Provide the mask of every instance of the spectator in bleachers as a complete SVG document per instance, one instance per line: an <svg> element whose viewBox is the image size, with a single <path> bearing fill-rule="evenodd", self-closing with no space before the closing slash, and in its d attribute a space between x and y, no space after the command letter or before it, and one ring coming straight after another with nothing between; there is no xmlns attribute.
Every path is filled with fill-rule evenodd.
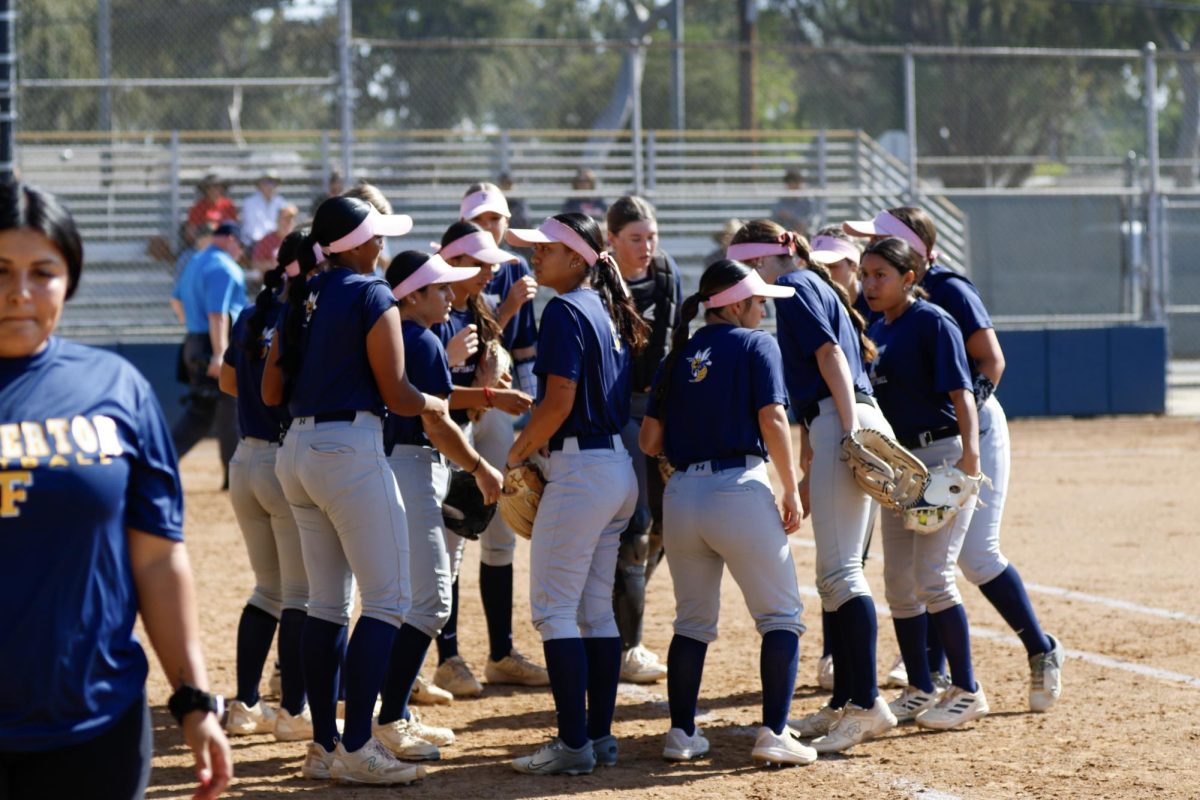
<svg viewBox="0 0 1200 800"><path fill-rule="evenodd" d="M745 224L743 220L732 218L725 222L721 229L712 235L713 242L718 246L704 257L704 263L705 269L717 261L727 258L725 253L734 234Z"/></svg>
<svg viewBox="0 0 1200 800"><path fill-rule="evenodd" d="M528 228L537 226L531 224L526 199L514 196L515 182L508 171L500 173L497 179L498 187L506 198L511 216L509 220L509 226L515 228Z"/></svg>
<svg viewBox="0 0 1200 800"><path fill-rule="evenodd" d="M815 226L815 208L812 200L799 194L804 188L803 172L798 168L792 167L787 170L784 176L786 195L780 197L771 210L771 219L788 229L807 236L810 228Z"/></svg>
<svg viewBox="0 0 1200 800"><path fill-rule="evenodd" d="M580 213L585 214L598 221L602 221L605 217L607 210L607 203L602 197L596 196L588 197L574 196L565 200L560 213ZM572 183L572 189L578 192L595 192L597 183L595 173L592 169L583 167L578 169Z"/></svg>
<svg viewBox="0 0 1200 800"><path fill-rule="evenodd" d="M241 218L242 240L245 245L251 246L274 230L280 210L289 203L278 191L280 176L275 170L267 170L256 180L256 191L244 200Z"/></svg>
<svg viewBox="0 0 1200 800"><path fill-rule="evenodd" d="M227 196L228 184L214 172L206 174L196 185L200 196L189 210L185 230L185 242L189 244L194 243L197 233L201 226L208 222L212 222L218 225L223 222L238 222L238 210L233 201Z"/></svg>
<svg viewBox="0 0 1200 800"><path fill-rule="evenodd" d="M277 265L277 255L284 238L294 230L298 211L297 206L288 204L284 206L279 210L274 230L256 241L251 252L251 267L259 276Z"/></svg>
<svg viewBox="0 0 1200 800"><path fill-rule="evenodd" d="M327 187L324 192L319 193L313 197L312 205L310 211L310 216L315 216L316 210L322 202L332 197L340 196L344 190L344 182L342 174L339 170L334 169L329 172Z"/></svg>
<svg viewBox="0 0 1200 800"><path fill-rule="evenodd" d="M182 363L190 389L185 399L185 413L172 429L172 436L178 456L182 457L216 426L225 473L224 488L228 488L228 464L237 444L235 400L219 391L218 380L223 357L229 342L231 323L247 302L244 273L237 260L243 252L239 226L232 222L223 222L213 234L211 244L188 263L178 285L176 296L183 308L186 331L182 352Z"/></svg>

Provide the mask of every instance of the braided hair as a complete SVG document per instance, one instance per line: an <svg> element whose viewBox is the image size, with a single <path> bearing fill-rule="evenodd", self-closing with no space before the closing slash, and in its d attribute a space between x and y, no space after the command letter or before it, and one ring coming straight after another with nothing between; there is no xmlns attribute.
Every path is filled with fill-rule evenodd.
<svg viewBox="0 0 1200 800"><path fill-rule="evenodd" d="M247 322L247 328L243 339L239 344L253 362L261 357L260 338L276 296L287 280L283 269L292 262L297 260L297 253L305 237L305 232L297 230L289 234L282 242L277 253L276 266L263 274L263 287L256 297L253 311Z"/></svg>

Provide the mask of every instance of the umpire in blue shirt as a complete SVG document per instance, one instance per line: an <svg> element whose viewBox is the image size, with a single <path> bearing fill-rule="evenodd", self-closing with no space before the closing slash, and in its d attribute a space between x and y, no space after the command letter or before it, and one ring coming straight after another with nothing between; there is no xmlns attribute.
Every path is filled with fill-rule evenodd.
<svg viewBox="0 0 1200 800"><path fill-rule="evenodd" d="M244 273L237 260L243 253L239 225L225 221L216 230L208 247L195 255L186 265L173 295L181 303L187 332L182 349L182 364L190 390L184 401L186 410L171 432L179 458L185 454L216 425L222 460L225 466L224 488L228 488L228 464L237 445L236 408L233 399L219 392L218 382L223 356L229 342L231 323L247 303Z"/></svg>

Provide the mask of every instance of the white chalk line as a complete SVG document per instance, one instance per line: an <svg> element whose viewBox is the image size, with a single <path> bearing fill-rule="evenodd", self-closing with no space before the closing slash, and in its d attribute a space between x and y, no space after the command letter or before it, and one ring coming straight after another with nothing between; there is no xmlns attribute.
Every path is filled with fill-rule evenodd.
<svg viewBox="0 0 1200 800"><path fill-rule="evenodd" d="M1158 668L1093 652L1064 648L1064 654L1068 657L1086 662L1109 669L1119 670L1152 678L1200 689L1200 677ZM972 625L969 632L972 637L991 640L1017 647L1024 647L1019 638L1007 633ZM819 597L819 593L814 586L800 586L801 594L807 597ZM877 614L881 616L891 616L889 608L875 601Z"/></svg>
<svg viewBox="0 0 1200 800"><path fill-rule="evenodd" d="M1036 594L1042 594L1068 600L1099 605L1119 610L1168 620L1200 625L1200 615L1191 614L1164 608L1141 605L1130 601L1087 593L1067 588L1026 582L1026 590ZM815 549L815 542L811 539L793 537L791 541L792 546L810 549ZM961 569L957 574L962 577Z"/></svg>

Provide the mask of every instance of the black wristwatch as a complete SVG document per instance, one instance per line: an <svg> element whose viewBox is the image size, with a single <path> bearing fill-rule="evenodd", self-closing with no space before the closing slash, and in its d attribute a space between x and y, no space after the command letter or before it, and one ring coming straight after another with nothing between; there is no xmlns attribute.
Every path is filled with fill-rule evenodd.
<svg viewBox="0 0 1200 800"><path fill-rule="evenodd" d="M168 710L180 725L184 716L193 711L200 710L215 713L219 720L224 712L224 699L219 695L211 694L183 682L175 691L168 700Z"/></svg>

